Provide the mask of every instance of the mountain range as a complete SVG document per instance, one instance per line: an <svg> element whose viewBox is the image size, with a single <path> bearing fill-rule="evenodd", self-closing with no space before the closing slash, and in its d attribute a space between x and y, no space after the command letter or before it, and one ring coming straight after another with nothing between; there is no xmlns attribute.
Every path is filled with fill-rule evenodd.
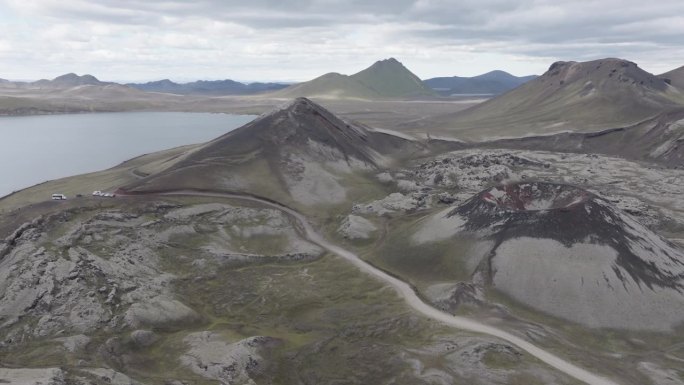
<svg viewBox="0 0 684 385"><path fill-rule="evenodd" d="M226 80L206 81L201 80L187 83L177 83L167 79L144 83L129 83L128 86L147 92L158 92L185 95L210 95L214 96L233 95L246 95L262 93L279 90L288 86L288 84L280 83L263 83L259 82L251 83L243 83L227 79Z"/></svg>
<svg viewBox="0 0 684 385"><path fill-rule="evenodd" d="M461 77L457 76L449 77L437 77L424 80L425 84L430 87L441 95L447 96L456 95L495 95L504 93L538 77L534 75L518 77L510 74L504 71L496 70L484 74L472 77Z"/></svg>

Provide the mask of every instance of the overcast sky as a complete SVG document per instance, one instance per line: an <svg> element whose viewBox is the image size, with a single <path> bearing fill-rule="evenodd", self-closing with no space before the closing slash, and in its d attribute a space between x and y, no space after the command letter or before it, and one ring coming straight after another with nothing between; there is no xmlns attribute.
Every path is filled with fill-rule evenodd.
<svg viewBox="0 0 684 385"><path fill-rule="evenodd" d="M587 60L605 57L620 57L634 61L649 72L660 73L684 65L684 1L678 0L386 0L200 0L192 1L112 0L0 0L0 78L23 79L51 78L67 72L88 73L109 81L137 81L167 78L180 81L201 79L270 80L294 81L307 80L327 72L354 73L383 58L395 57L422 78L458 75L470 76L501 68L516 75L541 74L556 60Z"/></svg>

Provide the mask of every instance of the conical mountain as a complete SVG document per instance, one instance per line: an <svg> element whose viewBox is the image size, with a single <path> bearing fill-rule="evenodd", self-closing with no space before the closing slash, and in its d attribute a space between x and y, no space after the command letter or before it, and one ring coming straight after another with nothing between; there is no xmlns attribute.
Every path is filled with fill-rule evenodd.
<svg viewBox="0 0 684 385"><path fill-rule="evenodd" d="M301 206L344 203L353 193L355 188L362 188L376 170L394 161L395 157L418 148L416 144L405 139L374 131L369 128L343 121L319 105L305 98L298 98L292 103L265 115L186 154L170 168L158 174L152 175L125 188L129 191L169 190L186 188L250 193Z"/></svg>
<svg viewBox="0 0 684 385"><path fill-rule="evenodd" d="M435 125L461 134L463 138L479 139L497 137L513 137L532 134L546 134L564 131L591 131L634 124L669 109L680 107L684 104L684 94L663 80L639 68L635 63L619 59L604 59L586 62L558 62L553 64L545 74L509 92L466 110L439 118Z"/></svg>
<svg viewBox="0 0 684 385"><path fill-rule="evenodd" d="M408 98L435 95L434 91L428 87L414 74L396 59L391 58L374 63L371 67L350 76L334 73L329 73L310 81L294 85L277 92L272 96L281 97L305 97L338 98L384 99Z"/></svg>
<svg viewBox="0 0 684 385"><path fill-rule="evenodd" d="M396 59L392 58L374 63L371 67L351 76L351 78L357 81L370 89L382 97L392 98L395 97L408 97L432 95L432 90L428 87L414 74Z"/></svg>
<svg viewBox="0 0 684 385"><path fill-rule="evenodd" d="M435 234L444 234L458 244L477 244L459 256L474 267L473 278L516 301L539 311L591 327L662 331L674 329L684 324L684 250L665 240L607 201L592 193L570 185L536 182L525 182L488 188L461 205L428 219L419 232L434 231L436 224L444 228Z"/></svg>
<svg viewBox="0 0 684 385"><path fill-rule="evenodd" d="M664 79L672 85L684 91L684 66L678 68L660 75L659 77Z"/></svg>

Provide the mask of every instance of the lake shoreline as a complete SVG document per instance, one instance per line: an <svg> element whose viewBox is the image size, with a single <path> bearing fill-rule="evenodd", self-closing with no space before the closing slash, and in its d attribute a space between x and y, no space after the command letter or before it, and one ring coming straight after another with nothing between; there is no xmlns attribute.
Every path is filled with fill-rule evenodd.
<svg viewBox="0 0 684 385"><path fill-rule="evenodd" d="M155 152L209 141L247 123L257 117L256 115L234 114L219 112L163 112L134 111L130 112L106 112L13 116L0 116L2 126L0 147L0 200L19 192L57 179L109 169L136 158Z"/></svg>

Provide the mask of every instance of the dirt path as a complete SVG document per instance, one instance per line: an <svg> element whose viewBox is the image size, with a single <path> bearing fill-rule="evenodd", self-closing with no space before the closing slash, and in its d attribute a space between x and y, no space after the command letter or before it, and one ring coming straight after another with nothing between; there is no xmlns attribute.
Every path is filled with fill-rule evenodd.
<svg viewBox="0 0 684 385"><path fill-rule="evenodd" d="M272 201L254 196L238 194L187 190L181 190L156 193L156 195L183 195L238 199L256 202L273 207L289 214L298 220L306 236L310 241L350 262L364 272L390 285L404 298L408 305L416 311L430 318L456 328L473 332L485 334L503 339L525 351L543 362L576 379L591 385L618 385L614 381L583 369L517 336L497 328L483 324L476 320L449 314L441 311L423 302L409 285L403 281L384 272L367 263L353 253L329 242L316 232L306 218L297 211Z"/></svg>

